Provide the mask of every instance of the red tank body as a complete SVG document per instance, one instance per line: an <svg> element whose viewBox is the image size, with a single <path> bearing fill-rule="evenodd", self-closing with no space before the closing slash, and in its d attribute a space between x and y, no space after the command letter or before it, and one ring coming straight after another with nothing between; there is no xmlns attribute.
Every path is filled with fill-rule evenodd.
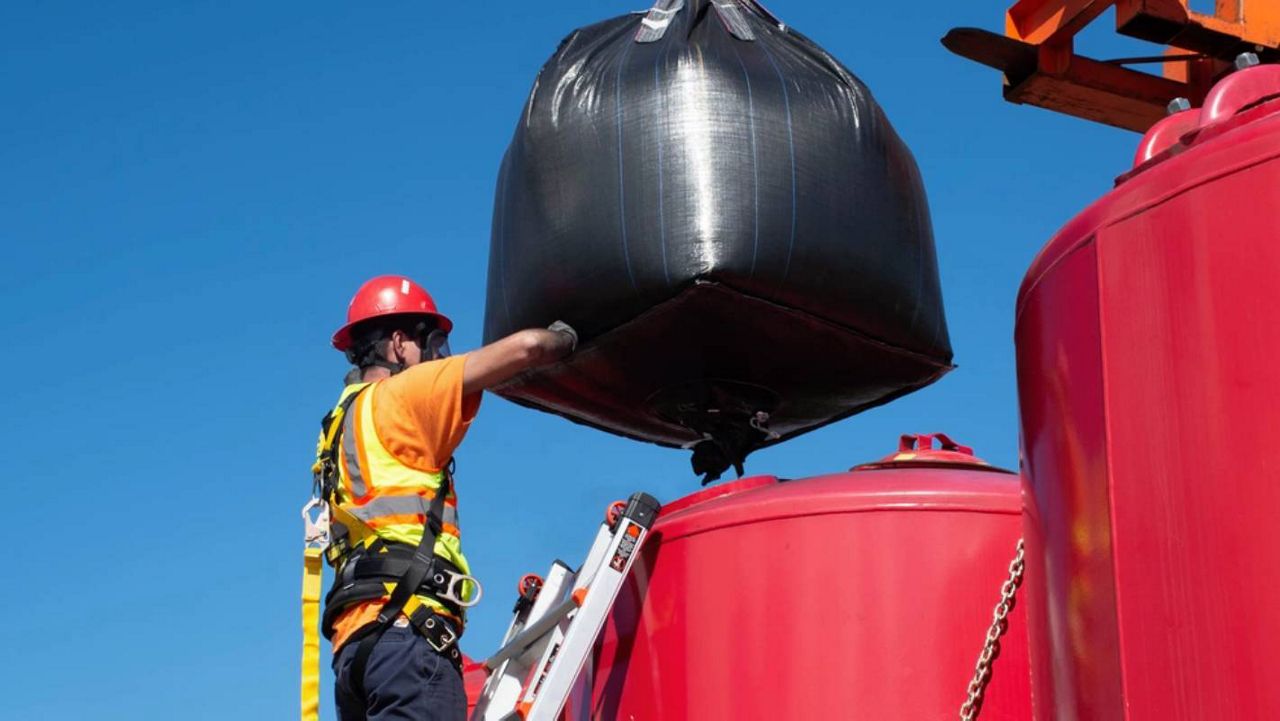
<svg viewBox="0 0 1280 721"><path fill-rule="evenodd" d="M1026 596L1037 719L1280 719L1280 691L1273 662L1280 640L1280 464L1267 445L1280 426L1280 393L1276 382L1280 332L1273 305L1280 271L1280 66L1261 66L1233 74L1216 86L1200 111L1156 125L1140 147L1135 169L1051 240L1032 266L1019 294L1016 333L1024 470L1028 491Z"/></svg>
<svg viewBox="0 0 1280 721"><path fill-rule="evenodd" d="M601 637L585 681L589 707L569 710L566 718L696 720L834 718L953 718L962 701L1022 528L1018 476L993 468L964 453L905 450L887 460L842 473L786 482L762 475L715 487L666 504ZM981 718L1024 721L1030 714L1028 655L1023 612L1016 606Z"/></svg>

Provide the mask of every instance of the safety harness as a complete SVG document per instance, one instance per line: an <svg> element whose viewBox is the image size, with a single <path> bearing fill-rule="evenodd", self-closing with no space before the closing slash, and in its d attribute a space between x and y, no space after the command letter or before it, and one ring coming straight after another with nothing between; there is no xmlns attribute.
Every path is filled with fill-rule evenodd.
<svg viewBox="0 0 1280 721"><path fill-rule="evenodd" d="M460 669L461 655L455 644L462 632L457 622L420 601L419 595L429 596L457 618L463 618L463 609L479 601L479 584L450 561L434 553L435 543L442 530L445 501L453 487L453 459L444 468L441 481L429 504L421 539L416 546L386 540L341 505L336 494L340 480L339 454L347 413L367 386L347 395L323 421L314 474L313 500L302 510L308 533L303 595L304 634L302 719L308 721L318 718L318 677L319 641L315 635L320 585L320 554L334 567L335 580L325 599L324 612L319 624L326 638L333 637L335 621L350 605L388 597L375 620L358 629L345 643L358 643L350 671L351 686L359 696L364 697L363 681L370 655L379 638L402 614L433 648ZM467 598L468 586L478 591L473 598ZM319 517L311 515L318 507ZM309 664L316 666L314 675Z"/></svg>

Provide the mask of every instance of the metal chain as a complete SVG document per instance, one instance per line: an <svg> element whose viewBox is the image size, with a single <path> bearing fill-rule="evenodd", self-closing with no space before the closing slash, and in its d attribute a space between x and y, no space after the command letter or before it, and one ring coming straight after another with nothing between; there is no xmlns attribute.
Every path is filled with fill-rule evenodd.
<svg viewBox="0 0 1280 721"><path fill-rule="evenodd" d="M962 704L959 715L961 721L972 721L978 717L981 707L986 686L991 676L991 665L999 650L999 641L1007 630L1007 617L1014 605L1016 593L1022 581L1025 566L1024 561L1024 539L1018 539L1015 556L1009 565L1009 576L1000 587L1001 599L994 609L992 623L987 632L984 645L977 661L974 675L968 686L966 701Z"/></svg>

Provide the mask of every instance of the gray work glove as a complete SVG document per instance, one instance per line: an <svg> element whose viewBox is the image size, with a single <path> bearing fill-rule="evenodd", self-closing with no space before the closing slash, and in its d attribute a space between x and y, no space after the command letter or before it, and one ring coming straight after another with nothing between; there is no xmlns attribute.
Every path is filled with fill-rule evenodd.
<svg viewBox="0 0 1280 721"><path fill-rule="evenodd" d="M571 326L564 322L557 320L550 325L547 329L551 331L562 333L569 337L571 343L570 352L575 351L578 343L578 334Z"/></svg>

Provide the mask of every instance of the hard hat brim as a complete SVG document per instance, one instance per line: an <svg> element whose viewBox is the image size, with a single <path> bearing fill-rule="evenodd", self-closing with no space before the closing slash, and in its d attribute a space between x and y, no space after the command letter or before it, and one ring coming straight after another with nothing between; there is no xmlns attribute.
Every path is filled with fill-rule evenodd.
<svg viewBox="0 0 1280 721"><path fill-rule="evenodd" d="M345 324L334 333L331 341L334 348L344 352L350 349L352 345L352 330L360 324L371 320L396 316L425 316L434 318L439 328L447 333L451 332L453 328L453 323L448 317L438 313L410 312L395 312L361 319Z"/></svg>

